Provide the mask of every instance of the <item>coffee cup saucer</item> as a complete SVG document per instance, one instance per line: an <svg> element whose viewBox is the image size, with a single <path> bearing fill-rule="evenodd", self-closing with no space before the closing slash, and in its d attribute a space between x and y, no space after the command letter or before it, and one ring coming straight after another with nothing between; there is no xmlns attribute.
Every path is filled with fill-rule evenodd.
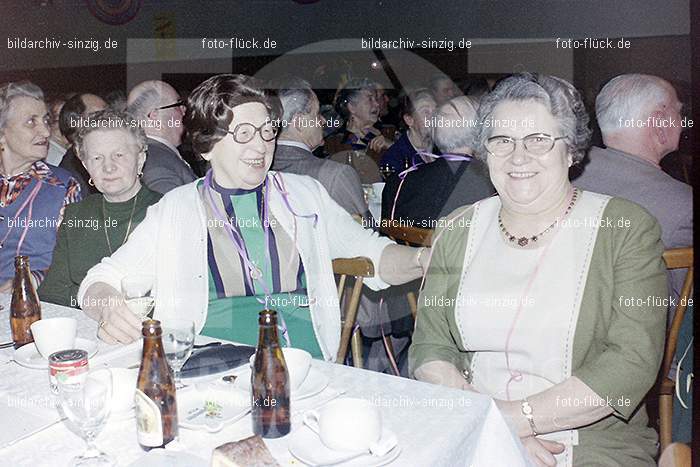
<svg viewBox="0 0 700 467"><path fill-rule="evenodd" d="M382 466L394 461L401 454L401 449L400 445L396 445L393 449L383 456L379 457L373 455L368 452L353 458L345 462L342 461L352 455L354 452L333 450L329 448L323 443L318 435L305 425L300 425L292 434L289 444L289 450L292 455L300 461L311 466L332 465L336 465L344 467L377 467ZM392 431L383 427L382 434L382 439L392 435Z"/></svg>
<svg viewBox="0 0 700 467"><path fill-rule="evenodd" d="M24 367L34 369L42 369L46 370L48 367L48 360L40 354L34 342L32 342L21 347L15 350L13 358L16 363ZM98 350L98 342L88 339L76 338L73 348L87 351L88 357L92 357Z"/></svg>

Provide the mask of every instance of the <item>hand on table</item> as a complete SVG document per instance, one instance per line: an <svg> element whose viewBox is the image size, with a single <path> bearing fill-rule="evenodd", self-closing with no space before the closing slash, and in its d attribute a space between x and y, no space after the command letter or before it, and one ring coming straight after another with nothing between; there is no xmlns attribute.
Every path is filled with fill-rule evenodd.
<svg viewBox="0 0 700 467"><path fill-rule="evenodd" d="M522 443L535 465L539 467L549 467L556 466L557 462L553 454L558 454L564 451L565 447L563 444L555 442L537 438L533 436L526 436L521 438Z"/></svg>
<svg viewBox="0 0 700 467"><path fill-rule="evenodd" d="M142 326L141 320L134 315L120 299L117 304L103 308L97 335L101 339L110 344L114 344L119 343L124 344L128 344L140 338Z"/></svg>

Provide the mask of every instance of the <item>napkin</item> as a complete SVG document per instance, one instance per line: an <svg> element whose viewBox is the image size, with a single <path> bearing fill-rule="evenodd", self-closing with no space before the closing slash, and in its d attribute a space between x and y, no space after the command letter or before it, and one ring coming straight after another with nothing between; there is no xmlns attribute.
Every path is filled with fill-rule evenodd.
<svg viewBox="0 0 700 467"><path fill-rule="evenodd" d="M181 371L181 377L186 378L204 376L221 372L238 367L244 364L248 364L250 356L254 354L256 349L250 346L229 344L224 344L219 346L205 348L195 352L185 363Z"/></svg>

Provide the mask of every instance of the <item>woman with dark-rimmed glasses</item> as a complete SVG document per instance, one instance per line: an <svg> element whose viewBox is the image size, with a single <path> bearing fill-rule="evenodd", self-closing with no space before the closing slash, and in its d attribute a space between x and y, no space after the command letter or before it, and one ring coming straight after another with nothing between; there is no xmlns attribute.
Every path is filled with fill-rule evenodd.
<svg viewBox="0 0 700 467"><path fill-rule="evenodd" d="M167 193L159 203L150 208L146 217L123 247L91 269L81 285L78 297L86 313L100 323L99 336L107 342L128 343L140 336L140 324L121 303L118 284L123 276L134 273L146 273L155 275L156 319L185 318L195 321L197 333L254 345L257 341L257 312L266 308L277 310L284 344L308 350L315 357L333 361L337 354L340 338L340 312L332 268L333 258L366 256L377 266L377 274L366 282L370 288L379 289L420 277L427 255L424 250L400 246L362 227L345 211L333 201L318 182L309 177L270 171L281 108L277 96L262 88L258 80L242 75L217 75L203 82L189 95L185 123L191 135L194 150L211 163L211 169L204 178Z"/></svg>

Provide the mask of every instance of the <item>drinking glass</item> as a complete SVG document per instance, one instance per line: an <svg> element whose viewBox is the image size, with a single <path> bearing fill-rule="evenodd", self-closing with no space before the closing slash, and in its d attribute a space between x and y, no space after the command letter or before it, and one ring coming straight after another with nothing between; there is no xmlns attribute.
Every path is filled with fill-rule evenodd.
<svg viewBox="0 0 700 467"><path fill-rule="evenodd" d="M124 277L121 282L122 293L124 297L125 303L130 310L138 317L142 320L146 319L152 312L156 301L152 295L152 290L155 279L154 275L142 274L135 274Z"/></svg>
<svg viewBox="0 0 700 467"><path fill-rule="evenodd" d="M180 380L180 371L186 361L191 355L193 347L195 334L193 321L173 319L163 323L162 330L163 328L162 339L166 358L174 374L176 390L184 387Z"/></svg>
<svg viewBox="0 0 700 467"><path fill-rule="evenodd" d="M87 444L87 448L83 454L73 459L73 465L82 467L105 466L111 466L115 464L110 457L95 446L94 441L107 419L111 406L112 379L111 372L107 369L91 370L80 377L64 378L57 378L61 409L66 416L80 431L80 435Z"/></svg>

